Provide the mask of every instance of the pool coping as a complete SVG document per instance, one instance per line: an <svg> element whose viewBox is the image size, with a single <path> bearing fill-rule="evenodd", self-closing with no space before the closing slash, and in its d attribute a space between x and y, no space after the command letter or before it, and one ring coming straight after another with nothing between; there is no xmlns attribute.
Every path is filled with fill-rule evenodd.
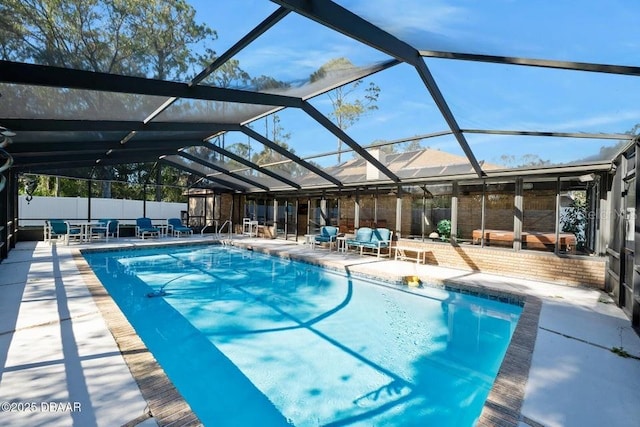
<svg viewBox="0 0 640 427"><path fill-rule="evenodd" d="M143 342L115 302L109 294L88 264L80 251L76 250L72 252L74 260L82 278L90 292L130 371L148 405L148 418L154 418L159 427L169 426L174 427L203 426L201 422L165 373L155 358ZM131 424L126 424L121 427L132 427L144 420L136 419Z"/></svg>
<svg viewBox="0 0 640 427"><path fill-rule="evenodd" d="M448 279L431 279L430 286L518 305L524 307L495 380L476 425L481 426L494 426L517 427L522 422L535 425L521 414L522 406L537 334L542 300L536 296ZM154 417L160 426L193 426L202 424L188 404L182 397L93 272L82 255L82 251L78 250L73 252L76 264L107 324L132 374L149 406L150 416ZM396 275L364 274L358 271L351 271L348 266L340 266L329 261L302 254L292 253L285 248L272 249L233 240L234 246L286 259L300 261L356 276L366 279L382 280L394 287L400 287L412 291L406 285L402 285L402 277ZM133 247L93 249L85 252L136 249L145 249L168 245L159 244ZM220 244L210 241L179 244L183 246Z"/></svg>

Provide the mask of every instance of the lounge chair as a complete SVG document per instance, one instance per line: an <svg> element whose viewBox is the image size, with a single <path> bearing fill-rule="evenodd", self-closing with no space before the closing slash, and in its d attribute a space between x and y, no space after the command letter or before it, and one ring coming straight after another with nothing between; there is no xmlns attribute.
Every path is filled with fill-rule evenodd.
<svg viewBox="0 0 640 427"><path fill-rule="evenodd" d="M160 236L160 229L153 226L150 218L142 217L144 218L136 218L136 236L144 240L146 236L153 237L153 236L158 237Z"/></svg>
<svg viewBox="0 0 640 427"><path fill-rule="evenodd" d="M315 236L312 242L312 249L314 249L316 244L327 243L329 244L329 250L336 241L338 234L338 227L332 226L322 226L320 235Z"/></svg>
<svg viewBox="0 0 640 427"><path fill-rule="evenodd" d="M46 233L45 238L51 245L53 237L54 237L58 240L62 239L66 245L69 245L70 239L72 238L82 241L82 232L81 227L71 226L68 221L57 219L51 219L47 220Z"/></svg>
<svg viewBox="0 0 640 427"><path fill-rule="evenodd" d="M183 225L180 218L167 218L168 229L171 234L176 237L180 237L183 234L189 235L193 235L193 229L189 227Z"/></svg>
<svg viewBox="0 0 640 427"><path fill-rule="evenodd" d="M373 229L368 227L362 227L357 230L354 238L346 241L347 248L352 246L360 249L360 254L363 255L365 249L370 249L371 253L375 253L378 258L383 257L390 257L390 252L391 240L393 232L387 228L377 228ZM384 248L388 249L386 253L381 252Z"/></svg>
<svg viewBox="0 0 640 427"><path fill-rule="evenodd" d="M118 220L112 219L99 219L97 225L91 227L90 235L93 237L95 235L99 237L104 237L107 242L110 236L113 238L119 237L119 224Z"/></svg>

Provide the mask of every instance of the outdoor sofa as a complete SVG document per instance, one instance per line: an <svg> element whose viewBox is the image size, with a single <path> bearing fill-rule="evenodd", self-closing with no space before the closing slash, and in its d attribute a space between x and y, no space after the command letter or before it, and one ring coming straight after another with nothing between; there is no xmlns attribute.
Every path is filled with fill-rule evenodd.
<svg viewBox="0 0 640 427"><path fill-rule="evenodd" d="M387 228L378 228L362 227L357 229L354 237L346 240L346 244L347 248L354 247L360 250L360 254L363 255L366 249L371 253L375 253L378 258L383 257L389 257L390 253L391 241L393 232ZM386 252L382 251L386 248Z"/></svg>

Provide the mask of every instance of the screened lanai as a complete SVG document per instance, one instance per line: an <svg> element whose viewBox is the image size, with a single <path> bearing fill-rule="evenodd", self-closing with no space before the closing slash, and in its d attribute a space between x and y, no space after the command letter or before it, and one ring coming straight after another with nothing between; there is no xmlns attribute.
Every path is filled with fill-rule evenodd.
<svg viewBox="0 0 640 427"><path fill-rule="evenodd" d="M410 1L365 1L278 0L223 2L189 1L186 8L158 15L178 26L183 15L193 13L192 21L209 29L179 47L148 43L144 52L127 52L124 40L143 33L101 1L90 11L71 1L57 13L48 12L41 2L5 2L0 7L5 32L0 67L0 124L3 128L2 164L1 260L19 236L18 196L24 176L44 175L93 180L127 180L113 171L118 165L141 164L152 170L170 169L187 193L228 197L230 201L209 212L189 212L199 224L228 219L238 224L246 217L260 222L272 237L295 240L325 224L338 225L345 234L365 225L393 228L396 238L494 248L543 252L560 256L610 257L614 265L607 273L607 287L618 294L631 317L640 291L635 274L634 221L619 212L635 212L635 143L640 114L635 102L640 90L640 69L635 62L640 31L634 21L640 7L632 2L582 2L580 9L561 3ZM65 29L76 17L88 12L109 13L110 19L93 21L102 32L81 27L75 40L60 38L46 47L38 24L49 21ZM585 217L575 244L563 245L561 237L578 202ZM527 233L554 234L553 243L526 240ZM510 231L507 240L493 240L487 230ZM147 184L173 185L159 179L160 173L148 173ZM450 222L450 235L437 229L442 219ZM158 17L156 39L164 41L162 21Z"/></svg>

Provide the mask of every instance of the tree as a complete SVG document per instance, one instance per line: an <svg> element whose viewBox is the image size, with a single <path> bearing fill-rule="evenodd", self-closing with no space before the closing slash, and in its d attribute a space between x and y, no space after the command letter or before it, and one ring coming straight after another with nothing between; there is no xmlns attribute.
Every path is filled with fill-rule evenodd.
<svg viewBox="0 0 640 427"><path fill-rule="evenodd" d="M364 81L359 80L348 85L342 86L328 93L333 109L329 116L335 120L336 124L340 129L345 130L354 124L367 112L377 109L377 102L381 88L371 81L364 91L361 87ZM343 57L331 60L322 66L310 76L310 81L314 82L345 70L354 68L354 65L347 59ZM341 154L343 141L338 138L338 163L341 163Z"/></svg>
<svg viewBox="0 0 640 427"><path fill-rule="evenodd" d="M229 145L227 148L229 151L245 159L251 159L252 153L252 148L249 142L246 143L242 142L237 142ZM233 160L233 164L240 166L241 165Z"/></svg>
<svg viewBox="0 0 640 427"><path fill-rule="evenodd" d="M199 62L199 57L191 52L190 46L198 45L205 40L212 40L216 38L216 33L205 24L198 24L195 20L195 9L184 0L146 0L135 2L137 15L130 17L132 29L139 38L138 43L146 49L139 52L143 64L147 65L147 74L159 79L181 79L188 71L192 71L191 67Z"/></svg>
<svg viewBox="0 0 640 427"><path fill-rule="evenodd" d="M165 79L183 80L198 68L208 55L209 63L215 54L208 45L216 38L216 32L204 24L196 24L194 8L183 0L5 0L0 5L0 55L3 59L100 72ZM151 111L158 106L143 105L150 98L125 96L117 93L102 93L97 96L88 90L81 101L76 96L67 99L67 91L52 92L46 88L17 88L30 99L29 103L15 103L16 113L36 117L54 108L59 116L70 115L80 112L89 118L94 112L119 111L125 116L136 111ZM131 182L142 182L150 172L151 165L132 164L108 168L96 168L85 176L107 180L121 179ZM110 185L102 185L103 194L110 194ZM195 53L199 45L201 54Z"/></svg>
<svg viewBox="0 0 640 427"><path fill-rule="evenodd" d="M290 84L265 75L258 76L260 77L250 79L252 80L252 85L256 91L266 91L276 89L285 89L290 87Z"/></svg>
<svg viewBox="0 0 640 427"><path fill-rule="evenodd" d="M587 196L586 191L573 191L569 193L573 199L573 203L562 212L560 220L563 232L568 232L572 233L576 236L577 248L578 250L582 250L585 246L586 240L586 231L588 214L587 205Z"/></svg>
<svg viewBox="0 0 640 427"><path fill-rule="evenodd" d="M382 140L377 140L373 142L372 146L379 145L381 151L386 154L392 154L400 152L401 153L415 151L419 151L424 149L421 144L421 140L413 140L401 143L391 144L384 144L388 141Z"/></svg>
<svg viewBox="0 0 640 427"><path fill-rule="evenodd" d="M588 157L582 161L604 160L608 160L612 159L625 147L631 142L628 140L621 140L615 144L611 146L601 146L598 154ZM630 130L625 132L627 134L633 136L640 134L640 124L635 124Z"/></svg>
<svg viewBox="0 0 640 427"><path fill-rule="evenodd" d="M284 156L265 145L261 151L253 155L252 161L258 165L262 165L280 162L285 162L274 167L274 168L285 172L290 175L294 175L299 171L296 164L290 161ZM292 153L296 152L286 142L291 138L291 134L282 127L280 117L274 113L264 118L265 130L266 137L276 144L282 147Z"/></svg>
<svg viewBox="0 0 640 427"><path fill-rule="evenodd" d="M189 49L195 45L205 45L216 38L216 33L206 25L195 23L195 9L183 0L66 0L4 0L0 6L0 37L3 59L18 60L62 67L165 79L181 79L200 59Z"/></svg>
<svg viewBox="0 0 640 427"><path fill-rule="evenodd" d="M251 79L248 73L241 68L238 59L230 59L223 64L209 75L204 81L208 83L220 87L228 88L233 87L245 87Z"/></svg>
<svg viewBox="0 0 640 427"><path fill-rule="evenodd" d="M501 155L500 160L505 166L514 168L523 167L537 167L550 165L552 161L542 159L536 154L524 154L524 155L517 157L513 155Z"/></svg>

